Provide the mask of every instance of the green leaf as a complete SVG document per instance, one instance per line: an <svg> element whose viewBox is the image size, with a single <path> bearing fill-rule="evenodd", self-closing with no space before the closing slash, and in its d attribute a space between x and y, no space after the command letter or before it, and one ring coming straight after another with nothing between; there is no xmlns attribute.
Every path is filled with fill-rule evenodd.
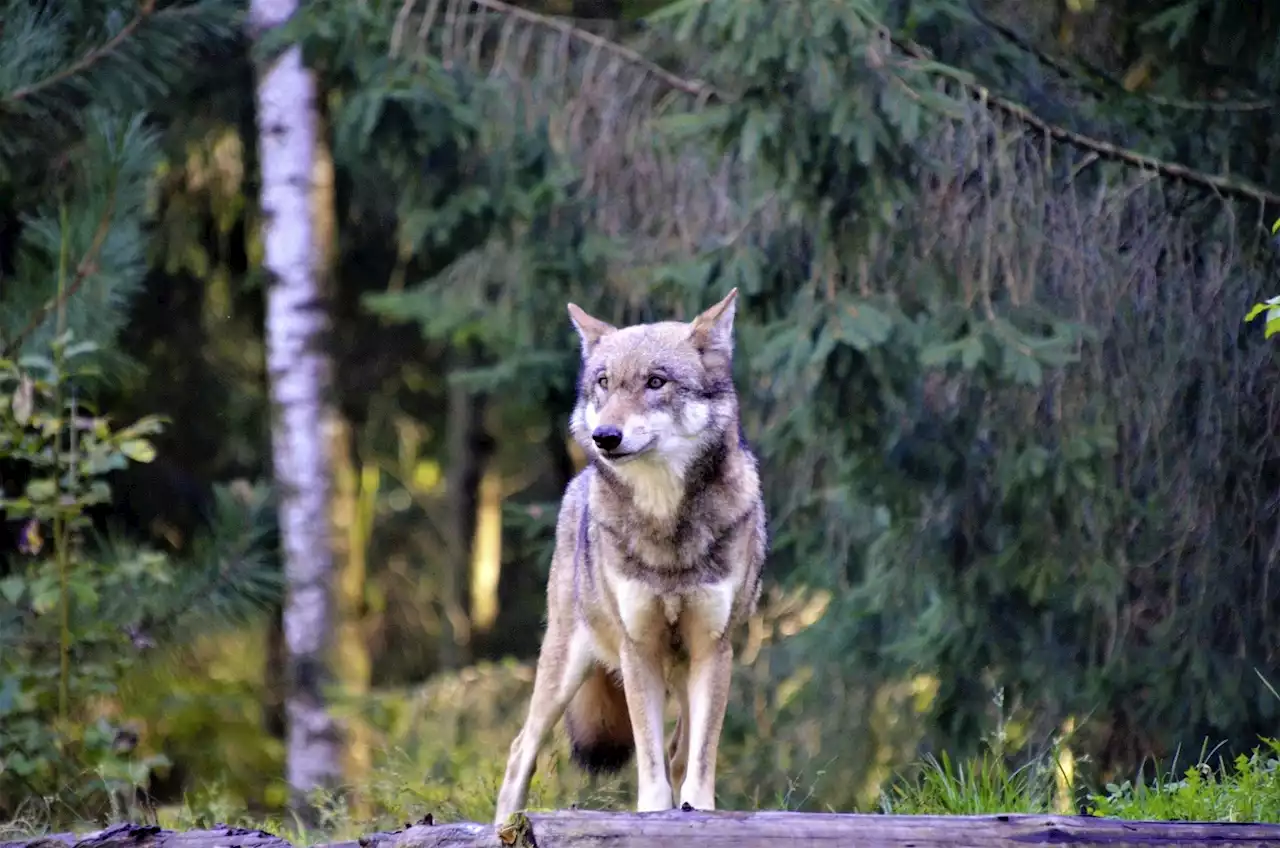
<svg viewBox="0 0 1280 848"><path fill-rule="evenodd" d="M21 686L19 679L16 675L10 675L5 678L3 684L0 684L0 716L6 715L12 712L16 704Z"/></svg>
<svg viewBox="0 0 1280 848"><path fill-rule="evenodd" d="M68 345L64 352L65 359L73 359L80 356L99 351L99 346L95 343L91 341L80 341Z"/></svg>
<svg viewBox="0 0 1280 848"><path fill-rule="evenodd" d="M42 615L54 609L58 605L61 595L58 584L50 582L34 592L31 604L33 611Z"/></svg>
<svg viewBox="0 0 1280 848"><path fill-rule="evenodd" d="M34 382L24 374L20 379L19 384L12 401L12 407L15 420L19 426L25 427L31 418L34 408Z"/></svg>
<svg viewBox="0 0 1280 848"><path fill-rule="evenodd" d="M36 769L36 764L20 753L15 751L7 754L5 761L5 767L21 777L26 777L31 775Z"/></svg>
<svg viewBox="0 0 1280 848"><path fill-rule="evenodd" d="M0 596L2 596L11 604L17 604L21 597L26 587L26 582L20 575L11 575L0 581Z"/></svg>
<svg viewBox="0 0 1280 848"><path fill-rule="evenodd" d="M118 431L117 436L126 439L131 439L149 435L156 435L163 431L165 420L162 416L149 415L139 419L131 425Z"/></svg>
<svg viewBox="0 0 1280 848"><path fill-rule="evenodd" d="M1244 321L1247 322L1252 322L1259 315L1263 312L1272 307L1272 304L1264 302L1259 302L1254 305L1245 316Z"/></svg>
<svg viewBox="0 0 1280 848"><path fill-rule="evenodd" d="M156 458L156 451L153 445L146 439L128 439L120 444L120 450L133 461L141 463L150 463Z"/></svg>
<svg viewBox="0 0 1280 848"><path fill-rule="evenodd" d="M26 487L26 494L29 499L34 502L46 502L51 500L57 495L57 485L55 480L51 478L43 478L29 481Z"/></svg>
<svg viewBox="0 0 1280 848"><path fill-rule="evenodd" d="M48 356L41 354L27 354L19 357L18 364L20 368L27 371L42 371L46 376L51 378L56 372L55 366L52 360Z"/></svg>
<svg viewBox="0 0 1280 848"><path fill-rule="evenodd" d="M91 583L83 580L79 580L70 584L71 593L74 597L77 603L83 607L90 608L97 606L99 598L99 592Z"/></svg>

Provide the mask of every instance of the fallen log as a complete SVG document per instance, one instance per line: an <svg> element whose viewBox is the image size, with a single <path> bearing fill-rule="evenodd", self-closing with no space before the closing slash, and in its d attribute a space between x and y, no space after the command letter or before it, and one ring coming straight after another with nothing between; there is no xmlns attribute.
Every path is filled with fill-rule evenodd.
<svg viewBox="0 0 1280 848"><path fill-rule="evenodd" d="M1156 846L1280 848L1280 825L1262 824L1132 821L1090 817L1045 815L911 816L865 814L817 814L786 812L720 812L612 813L571 810L516 815L505 828L468 822L434 824L429 817L400 831L371 834L356 841L314 845L310 848L598 848L650 848L654 846L713 848L787 848L791 846L852 846L876 848L1017 848L1036 845L1117 846ZM58 834L21 841L0 842L0 848L296 848L287 841L263 831L223 827L210 830L176 832L155 827L123 824L88 834Z"/></svg>

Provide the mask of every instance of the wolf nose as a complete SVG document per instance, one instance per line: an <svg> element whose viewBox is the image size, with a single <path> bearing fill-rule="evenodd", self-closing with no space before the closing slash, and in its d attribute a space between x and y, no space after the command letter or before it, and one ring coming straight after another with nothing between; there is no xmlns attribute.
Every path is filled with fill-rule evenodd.
<svg viewBox="0 0 1280 848"><path fill-rule="evenodd" d="M621 430L618 427L609 425L602 425L594 430L592 434L592 438L597 447L605 451L612 451L620 445L623 439Z"/></svg>

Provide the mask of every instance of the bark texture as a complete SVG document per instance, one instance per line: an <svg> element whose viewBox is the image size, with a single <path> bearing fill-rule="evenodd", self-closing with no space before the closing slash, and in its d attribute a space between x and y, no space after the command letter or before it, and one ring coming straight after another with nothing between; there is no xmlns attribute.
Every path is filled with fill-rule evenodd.
<svg viewBox="0 0 1280 848"><path fill-rule="evenodd" d="M858 846L864 848L1005 848L1033 845L1068 844L1079 846L1246 846L1262 848L1280 847L1280 825L1177 822L1140 822L1073 816L1035 815L947 816L903 816L766 812L729 812L603 813L572 810L516 816L512 826L500 832L490 824L463 823L432 825L430 817L401 831L372 834L357 841L312 846L316 848L517 848L596 848L647 848L651 846L749 848L800 846ZM229 828L206 831L176 832L122 824L94 834L60 834L22 842L0 842L0 848L294 848L288 842L261 831Z"/></svg>
<svg viewBox="0 0 1280 848"><path fill-rule="evenodd" d="M307 795L315 789L335 786L340 776L340 739L336 724L326 709L322 691L328 676L328 635L332 629L332 585L334 568L329 509L332 486L331 441L326 429L331 419L331 365L325 349L329 327L312 203L317 133L315 81L295 46L258 71L256 103L267 288L267 369L272 411L272 451L286 580L283 622L286 657L287 778L297 813L308 819ZM284 23L297 11L297 0L251 0L250 25L255 37Z"/></svg>

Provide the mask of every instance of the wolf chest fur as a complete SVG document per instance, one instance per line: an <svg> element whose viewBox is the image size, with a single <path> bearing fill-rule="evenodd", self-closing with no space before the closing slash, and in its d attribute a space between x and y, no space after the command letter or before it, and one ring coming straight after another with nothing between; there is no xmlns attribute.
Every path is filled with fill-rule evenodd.
<svg viewBox="0 0 1280 848"><path fill-rule="evenodd" d="M569 430L591 462L566 488L557 522L556 543L547 590L547 623L526 720L511 749L495 815L499 823L524 805L538 754L563 715L574 761L590 771L616 771L635 754L638 779L637 810L663 810L678 802L699 809L714 809L716 753L726 707L733 656L730 634L756 607L767 545L766 522L756 460L742 436L737 396L731 379L736 289L691 322L670 321L616 328L569 304L570 318L580 337L582 357L578 397ZM669 744L664 746L663 710L668 696L676 698L680 714Z"/></svg>

